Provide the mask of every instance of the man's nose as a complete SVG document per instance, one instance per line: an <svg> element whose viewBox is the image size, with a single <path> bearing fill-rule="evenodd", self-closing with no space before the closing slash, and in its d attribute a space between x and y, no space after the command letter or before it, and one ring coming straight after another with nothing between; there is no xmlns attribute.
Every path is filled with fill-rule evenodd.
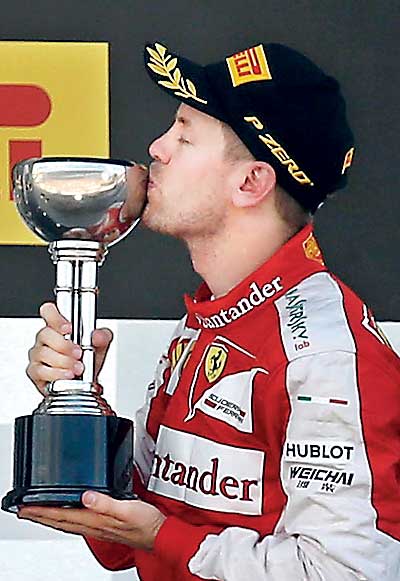
<svg viewBox="0 0 400 581"><path fill-rule="evenodd" d="M164 134L156 139L150 144L149 149L149 153L151 157L155 160L160 162L164 164L168 164L170 157L170 153L169 155L166 140Z"/></svg>

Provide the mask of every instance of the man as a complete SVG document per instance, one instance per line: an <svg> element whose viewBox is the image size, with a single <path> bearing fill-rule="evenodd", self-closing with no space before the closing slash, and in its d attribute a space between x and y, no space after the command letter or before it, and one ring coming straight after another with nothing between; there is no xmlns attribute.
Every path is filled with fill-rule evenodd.
<svg viewBox="0 0 400 581"><path fill-rule="evenodd" d="M153 80L181 102L172 128L150 145L151 163L147 205L143 218L148 227L183 239L189 248L193 266L205 281L194 298L186 298L187 313L176 329L167 352L161 357L143 409L138 412L136 425L135 480L139 501L117 501L90 490L83 495L84 510L24 507L18 516L84 536L100 563L113 570L136 566L142 580L216 579L230 581L257 580L392 580L400 577L398 457L400 361L381 336L370 311L354 293L327 271L311 226L311 216L330 193L344 185L353 154L353 138L346 121L344 104L337 82L297 52L278 44L259 45L205 68L170 52L158 43L145 49L145 63ZM42 306L41 314L47 323L31 351L28 374L41 390L47 381L81 374L80 350L62 337L71 330L52 304ZM99 330L92 336L100 369L110 340L108 331Z"/></svg>

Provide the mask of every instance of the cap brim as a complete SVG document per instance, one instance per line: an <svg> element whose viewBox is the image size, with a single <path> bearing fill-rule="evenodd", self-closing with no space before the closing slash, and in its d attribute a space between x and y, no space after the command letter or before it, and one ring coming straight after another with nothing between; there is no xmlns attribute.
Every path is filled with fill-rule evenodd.
<svg viewBox="0 0 400 581"><path fill-rule="evenodd" d="M144 49L144 57L145 67L151 79L164 91L179 101L199 110L214 117L220 118L219 108L210 88L204 67L179 55L172 53L163 45L157 42L153 44L147 44Z"/></svg>

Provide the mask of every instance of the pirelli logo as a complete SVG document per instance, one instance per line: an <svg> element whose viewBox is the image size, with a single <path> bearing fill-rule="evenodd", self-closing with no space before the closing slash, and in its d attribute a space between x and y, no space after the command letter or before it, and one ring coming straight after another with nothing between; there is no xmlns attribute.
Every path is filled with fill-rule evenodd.
<svg viewBox="0 0 400 581"><path fill-rule="evenodd" d="M78 156L109 157L109 56L107 43L64 42L0 41L0 244L42 244L41 240L29 230L19 215L13 200L12 189L12 168L17 162L31 157L52 156Z"/></svg>
<svg viewBox="0 0 400 581"><path fill-rule="evenodd" d="M272 76L270 72L263 46L261 44L257 46L238 53L226 59L228 67L231 77L233 86L236 87L246 83L267 80L271 80Z"/></svg>

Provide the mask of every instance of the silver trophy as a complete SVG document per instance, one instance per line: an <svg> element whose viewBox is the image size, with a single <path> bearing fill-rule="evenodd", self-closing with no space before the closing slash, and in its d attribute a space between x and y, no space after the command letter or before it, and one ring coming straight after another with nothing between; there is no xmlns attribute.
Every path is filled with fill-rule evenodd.
<svg viewBox="0 0 400 581"><path fill-rule="evenodd" d="M42 504L64 506L79 506L82 493L87 489L98 490L120 499L132 498L133 423L128 419L117 417L102 395L102 388L94 378L94 350L90 339L96 324L97 283L98 267L103 263L109 248L128 234L138 223L146 201L147 171L129 161L88 158L34 158L18 163L13 169L14 197L20 214L32 231L49 244L49 251L56 268L56 282L55 291L57 307L63 316L72 323L71 340L82 347L83 374L72 380L57 380L47 385L44 399L32 415L17 418L15 422L14 466L14 488L2 499L2 509L13 512L23 504Z"/></svg>

